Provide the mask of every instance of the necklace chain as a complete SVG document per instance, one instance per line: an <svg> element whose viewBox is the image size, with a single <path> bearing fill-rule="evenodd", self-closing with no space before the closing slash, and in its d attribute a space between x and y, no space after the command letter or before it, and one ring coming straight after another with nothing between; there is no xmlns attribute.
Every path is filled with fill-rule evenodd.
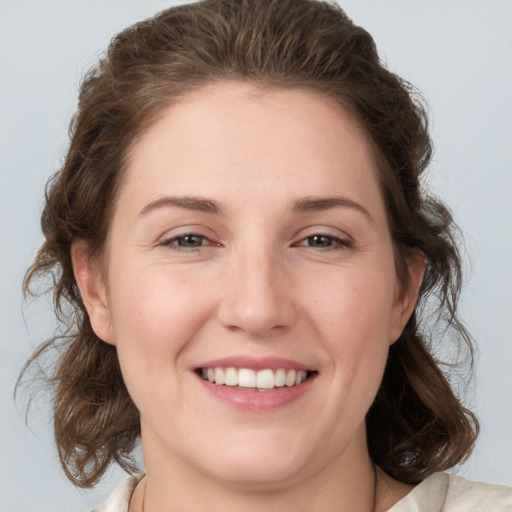
<svg viewBox="0 0 512 512"><path fill-rule="evenodd" d="M374 481L373 490L373 503L371 512L376 512L377 508L377 502L378 480L378 473L377 466L373 464ZM144 486L142 500L142 512L145 512L145 503L146 493L147 481L145 476L144 479Z"/></svg>
<svg viewBox="0 0 512 512"><path fill-rule="evenodd" d="M142 501L142 512L145 512L145 500L146 494L147 480L145 475L144 480L144 487Z"/></svg>

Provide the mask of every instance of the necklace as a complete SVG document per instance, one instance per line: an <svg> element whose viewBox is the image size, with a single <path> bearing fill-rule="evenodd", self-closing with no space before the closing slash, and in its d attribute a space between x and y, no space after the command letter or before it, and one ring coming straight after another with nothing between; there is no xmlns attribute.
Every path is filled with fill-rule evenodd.
<svg viewBox="0 0 512 512"><path fill-rule="evenodd" d="M144 487L142 501L142 512L145 512L145 502L147 482L146 477L145 475L144 480Z"/></svg>
<svg viewBox="0 0 512 512"><path fill-rule="evenodd" d="M376 512L377 508L378 480L378 472L376 464L372 464L373 468L374 477L373 494L373 499L372 512Z"/></svg>
<svg viewBox="0 0 512 512"><path fill-rule="evenodd" d="M376 512L377 508L378 474L377 465L373 464L374 483L373 484L373 500L371 512ZM145 505L146 489L147 485L146 477L144 477L144 486L142 500L142 511L140 512L145 512Z"/></svg>
<svg viewBox="0 0 512 512"><path fill-rule="evenodd" d="M146 485L147 481L146 479L146 475L144 475L144 489L142 492L142 512L144 512L144 503L146 503Z"/></svg>

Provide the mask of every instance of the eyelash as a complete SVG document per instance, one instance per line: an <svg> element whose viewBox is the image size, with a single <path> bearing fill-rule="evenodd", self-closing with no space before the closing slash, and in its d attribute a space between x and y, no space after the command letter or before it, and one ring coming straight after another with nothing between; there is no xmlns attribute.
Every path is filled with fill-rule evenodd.
<svg viewBox="0 0 512 512"><path fill-rule="evenodd" d="M159 246L168 247L173 250L179 252L192 252L204 247L205 243L201 243L201 245L188 247L179 245L180 240L184 240L188 237L195 237L199 238L204 242L209 242L208 246L209 245L216 245L211 242L207 237L199 233L195 233L191 232L182 234L169 239L164 240L158 244Z"/></svg>
<svg viewBox="0 0 512 512"><path fill-rule="evenodd" d="M353 249L353 242L348 239L320 233L316 233L302 239L299 243L293 244L296 246L304 246L314 250L319 250L323 252L335 251ZM167 247L178 252L192 252L198 250L206 245L218 245L211 242L206 236L199 233L195 233L191 232L182 234L169 239L164 240L157 245ZM188 237L195 237L201 239L202 244L195 246L183 246L179 245L180 242ZM331 244L323 247L314 247L304 244L305 241L310 243L316 238L328 239L326 240Z"/></svg>
<svg viewBox="0 0 512 512"><path fill-rule="evenodd" d="M302 239L300 243L294 245L302 246L304 242L311 241L316 238L328 239L331 245L317 248L310 246L305 246L313 250L317 249L323 252L345 250L353 248L353 243L350 239L346 238L342 238L335 236L327 234L319 233L315 233L311 235Z"/></svg>

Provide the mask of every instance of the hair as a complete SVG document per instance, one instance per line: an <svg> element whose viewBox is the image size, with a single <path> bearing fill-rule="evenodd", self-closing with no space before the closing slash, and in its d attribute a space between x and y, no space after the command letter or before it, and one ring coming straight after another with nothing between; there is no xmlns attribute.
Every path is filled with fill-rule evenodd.
<svg viewBox="0 0 512 512"><path fill-rule="evenodd" d="M472 361L472 341L456 314L461 282L461 261L455 238L456 228L447 207L424 192L420 178L430 162L432 152L425 103L409 83L387 70L379 58L374 41L364 29L354 24L337 5L315 0L207 0L168 9L123 31L112 40L106 53L82 81L78 108L70 127L70 145L62 168L48 181L41 223L45 241L25 277L24 288L27 294L37 277L51 277L55 313L65 331L41 345L28 361L22 373L51 349L58 348L59 355L46 375L54 394L54 431L60 459L68 478L77 486L93 487L114 460L128 471L132 470L131 455L140 435L139 414L124 385L115 349L94 334L76 283L70 258L73 242L84 241L92 259L101 257L107 238L114 205L131 147L169 104L191 91L219 81L243 80L267 87L312 89L330 97L349 110L364 129L376 155L380 184L387 208L399 282L405 290L408 285L407 258L419 250L428 263L415 310L398 340L391 346L382 384L366 418L370 458L391 476L405 483L416 483L435 472L455 466L469 456L478 431L477 420L455 394L433 353L432 341L438 342L443 333L436 329L438 340L431 339L425 317L426 305L436 305L439 319L451 333L449 341L468 347L464 361Z"/></svg>

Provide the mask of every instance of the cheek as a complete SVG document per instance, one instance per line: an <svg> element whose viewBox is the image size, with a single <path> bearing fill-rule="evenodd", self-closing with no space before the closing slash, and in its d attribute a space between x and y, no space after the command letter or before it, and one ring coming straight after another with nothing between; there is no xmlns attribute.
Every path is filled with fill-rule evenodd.
<svg viewBox="0 0 512 512"><path fill-rule="evenodd" d="M194 283L177 275L170 276L160 270L149 268L132 272L129 278L117 274L112 276L111 304L112 326L122 371L128 386L132 380L135 388L139 379L162 379L162 372L171 365L180 369L181 353L208 318L209 300L206 293L194 293ZM171 376L167 369L167 374L163 378L167 379Z"/></svg>
<svg viewBox="0 0 512 512"><path fill-rule="evenodd" d="M390 279L388 275L394 276L392 269L387 268L380 270L378 266L372 271L364 267L360 269L343 269L326 274L321 281L317 279L317 284L314 290L308 294L312 314L317 320L323 331L328 333L330 339L343 338L352 338L354 343L358 340L365 340L369 342L374 338L389 332L393 318L395 303L396 286L395 279Z"/></svg>
<svg viewBox="0 0 512 512"><path fill-rule="evenodd" d="M111 282L115 283L112 289L112 319L114 331L118 337L117 342L123 344L125 336L138 343L150 346L154 346L167 339L166 346L175 337L180 338L175 334L191 327L191 316L195 315L200 316L203 302L206 302L206 294L193 292L195 283L190 281L189 276L169 272L155 267L134 270L131 276L117 275L112 276Z"/></svg>
<svg viewBox="0 0 512 512"><path fill-rule="evenodd" d="M388 275L394 276L393 267L377 265L373 267L365 266L365 271L342 269L321 281L324 285L316 288L316 292L310 295L310 315L316 332L321 334L321 342L330 358L331 369L342 381L339 388L360 387L359 393L373 392L373 388L377 389L387 360L390 334L392 330L394 314L395 279L390 279Z"/></svg>
<svg viewBox="0 0 512 512"><path fill-rule="evenodd" d="M169 424L167 416L170 410L177 410L181 407L180 376L186 369L183 360L182 354L194 338L198 330L202 328L207 299L203 294L190 293L190 283L176 276L172 279L161 270L157 272L151 269L139 269L127 278L123 276L112 276L111 282L116 282L112 289L112 324L119 361L124 381L129 393L140 412L141 416L165 424L171 433L173 426Z"/></svg>

